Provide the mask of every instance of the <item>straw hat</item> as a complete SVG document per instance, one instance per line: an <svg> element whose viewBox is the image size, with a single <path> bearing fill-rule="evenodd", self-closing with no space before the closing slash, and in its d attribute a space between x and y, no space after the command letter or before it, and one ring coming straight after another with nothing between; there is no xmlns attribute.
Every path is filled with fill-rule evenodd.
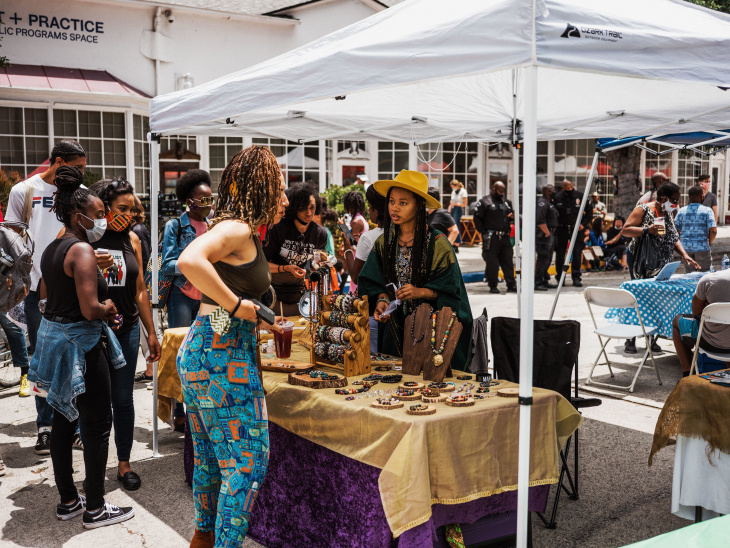
<svg viewBox="0 0 730 548"><path fill-rule="evenodd" d="M426 207L430 209L436 209L441 208L441 203L428 194L429 181L426 175L418 171L402 170L393 180L382 180L376 181L373 185L376 191L381 195L386 196L390 188L395 187L401 188L410 191L424 199L426 202Z"/></svg>

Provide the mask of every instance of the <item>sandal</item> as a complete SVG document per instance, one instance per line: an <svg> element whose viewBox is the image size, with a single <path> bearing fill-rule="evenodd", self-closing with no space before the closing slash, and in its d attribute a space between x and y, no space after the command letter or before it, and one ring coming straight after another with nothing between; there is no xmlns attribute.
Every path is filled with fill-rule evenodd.
<svg viewBox="0 0 730 548"><path fill-rule="evenodd" d="M134 378L134 382L149 382L153 381L153 376L151 375L148 376L145 371L141 371L136 374Z"/></svg>

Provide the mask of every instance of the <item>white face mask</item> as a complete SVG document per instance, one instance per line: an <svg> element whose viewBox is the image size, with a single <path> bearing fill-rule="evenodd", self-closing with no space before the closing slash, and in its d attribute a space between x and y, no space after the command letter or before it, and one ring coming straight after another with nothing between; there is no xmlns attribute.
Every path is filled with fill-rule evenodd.
<svg viewBox="0 0 730 548"><path fill-rule="evenodd" d="M674 204L669 200L668 200L663 204L664 212L672 214L673 210L677 208L678 204Z"/></svg>
<svg viewBox="0 0 730 548"><path fill-rule="evenodd" d="M104 234L106 230L107 226L107 222L106 218L96 219L92 219L83 214L79 214L87 219L92 221L94 225L92 229L88 229L82 226L86 232L89 242L93 243L99 240Z"/></svg>

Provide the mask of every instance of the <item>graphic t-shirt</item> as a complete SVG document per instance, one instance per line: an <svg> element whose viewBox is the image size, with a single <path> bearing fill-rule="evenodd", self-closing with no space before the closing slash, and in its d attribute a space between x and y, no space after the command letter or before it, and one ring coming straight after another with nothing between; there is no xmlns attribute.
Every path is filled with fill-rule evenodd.
<svg viewBox="0 0 730 548"><path fill-rule="evenodd" d="M270 227L264 251L268 262L279 265L295 265L303 268L313 256L315 251L321 251L325 249L327 242L327 230L313 222L310 222L305 232L301 233L298 229L293 219L285 218L275 225ZM272 285L283 302L288 303L297 302L304 289L304 280L297 278L289 272L272 272Z"/></svg>
<svg viewBox="0 0 730 548"><path fill-rule="evenodd" d="M101 239L91 244L95 250L107 249L113 260L113 264L102 270L102 274L108 285L108 296L114 303L118 312L123 317L121 326L115 333L122 334L127 332L137 325L139 312L136 300L136 284L140 269L135 256L128 231L117 232L108 228Z"/></svg>
<svg viewBox="0 0 730 548"><path fill-rule="evenodd" d="M34 242L33 263L31 274L31 289L36 290L41 277L40 263L43 253L49 244L55 240L63 225L57 218L55 213L51 212L54 201L55 186L47 183L38 174L25 181L19 182L10 190L6 220L11 221L21 222L25 203L27 185L31 183L33 191L33 199L29 225L29 231Z"/></svg>
<svg viewBox="0 0 730 548"><path fill-rule="evenodd" d="M196 300L200 300L202 296L202 292L195 287L188 279L185 285L181 289L182 293L190 298ZM199 237L207 231L207 223L204 221L199 221L189 218L189 220L196 232L196 237Z"/></svg>

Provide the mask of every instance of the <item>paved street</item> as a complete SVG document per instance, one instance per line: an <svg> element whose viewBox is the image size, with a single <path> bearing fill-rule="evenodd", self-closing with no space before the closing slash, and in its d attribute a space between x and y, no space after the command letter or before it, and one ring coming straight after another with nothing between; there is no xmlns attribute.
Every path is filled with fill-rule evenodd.
<svg viewBox="0 0 730 548"><path fill-rule="evenodd" d="M132 461L143 482L142 488L135 492L124 492L116 478L116 454L112 441L107 476L107 499L116 505L134 505L136 517L122 524L84 532L79 519L63 522L57 521L54 514L57 497L50 459L35 455L35 410L32 398L19 399L16 389L0 390L0 452L9 471L0 481L0 547L72 548L94 546L174 548L186 547L192 535L194 514L191 490L184 482L182 467L183 436L162 425L160 436L160 459L151 457L152 392L141 385L134 391L137 416ZM671 483L674 451L671 447L661 451L650 469L647 464L654 426L663 402L680 377L680 368L670 341L659 341L664 351L657 361L664 383L659 386L651 370L641 374L634 395L618 394L604 397L602 406L585 411L586 422L581 429L581 497L579 501L561 500L557 530L546 530L534 519L535 546L549 548L573 547L590 548L621 546L685 526L691 523L670 514ZM580 320L582 329L579 376L584 379L598 350L598 343L589 326L590 319L580 288L566 287L560 299L556 319L568 318ZM518 298L513 294L490 295L486 283L470 283L468 288L473 314L478 315L486 307L490 316L516 316ZM589 273L584 276L584 284L617 287L627 276L615 273ZM462 249L459 259L465 272L483 269L478 249ZM547 318L554 295L554 290L535 295L535 318ZM722 228L715 250L730 248L730 230ZM74 452L78 486L83 478L81 452ZM623 345L618 343L608 345L611 352L620 351ZM259 546L247 540L246 547Z"/></svg>

